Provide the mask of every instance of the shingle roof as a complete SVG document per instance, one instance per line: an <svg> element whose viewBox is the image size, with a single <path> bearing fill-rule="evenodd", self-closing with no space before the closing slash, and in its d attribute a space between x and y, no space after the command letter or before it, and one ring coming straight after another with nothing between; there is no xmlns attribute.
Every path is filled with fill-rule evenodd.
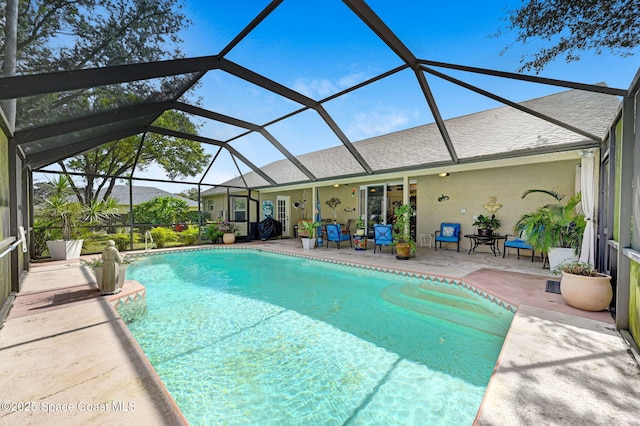
<svg viewBox="0 0 640 426"><path fill-rule="evenodd" d="M177 195L171 193L155 187L139 186L132 186L132 204L137 205L151 200L157 197L167 197L167 196L180 199L186 202L189 207L198 207L198 203L190 199ZM110 196L116 199L118 205L129 205L129 186L125 185L115 185ZM105 191L104 189L98 193L98 198L102 198Z"/></svg>
<svg viewBox="0 0 640 426"><path fill-rule="evenodd" d="M539 152L576 149L574 145L590 141L586 137L509 106L505 106L444 121L457 155L461 161L489 159L499 157L532 154ZM416 169L452 161L436 124L432 123L360 141L353 144L375 172L382 172L400 169ZM599 137L604 137L619 107L620 101L614 96L578 90L571 90L522 102L521 105L556 119ZM318 179L354 175L361 175L365 172L343 145L301 155L297 157ZM287 159L268 164L261 169L280 184L293 183L307 180L305 176ZM250 187L268 186L267 182L251 171L243 176ZM242 179L238 177L224 183L233 186L244 186ZM222 188L213 188L203 192L203 195L218 193Z"/></svg>

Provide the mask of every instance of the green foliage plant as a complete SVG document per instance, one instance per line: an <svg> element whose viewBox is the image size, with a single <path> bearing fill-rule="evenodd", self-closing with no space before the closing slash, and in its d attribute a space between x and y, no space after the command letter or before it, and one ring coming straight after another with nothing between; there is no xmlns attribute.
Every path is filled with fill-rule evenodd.
<svg viewBox="0 0 640 426"><path fill-rule="evenodd" d="M493 213L490 217L486 216L482 215L478 215L472 226L478 227L480 229L489 229L493 230L497 229L501 226L501 222Z"/></svg>
<svg viewBox="0 0 640 426"><path fill-rule="evenodd" d="M517 235L522 230L526 236L527 242L532 245L534 250L544 253L548 253L549 248L555 247L568 248L573 248L576 253L580 250L586 222L583 214L577 213L576 209L581 201L581 193L575 193L564 206L560 202L565 197L554 191L533 189L525 192L521 199L533 193L541 193L551 196L558 203L546 204L531 212L521 216L514 226L514 231Z"/></svg>
<svg viewBox="0 0 640 426"><path fill-rule="evenodd" d="M153 239L154 244L159 248L164 248L168 242L178 241L178 237L175 231L171 229L162 227L155 227L150 230L150 233Z"/></svg>
<svg viewBox="0 0 640 426"><path fill-rule="evenodd" d="M300 226L303 230L307 232L308 238L315 238L316 236L316 229L320 226L320 222L306 221L300 221Z"/></svg>
<svg viewBox="0 0 640 426"><path fill-rule="evenodd" d="M394 244L401 243L406 243L410 245L411 253L415 255L416 248L416 244L411 236L410 229L410 221L415 212L415 210L411 204L404 204L394 209L395 221L393 225L392 236L393 236Z"/></svg>
<svg viewBox="0 0 640 426"><path fill-rule="evenodd" d="M205 228L204 234L206 238L210 240L214 244L223 236L223 232L222 232L218 229L217 224L214 223L209 225Z"/></svg>
<svg viewBox="0 0 640 426"><path fill-rule="evenodd" d="M181 241L183 241L185 245L192 245L198 242L200 234L198 226L190 226L178 234Z"/></svg>
<svg viewBox="0 0 640 426"><path fill-rule="evenodd" d="M219 232L223 233L221 234L230 233L237 234L239 230L238 226L236 224L232 223L225 219L218 219L215 224Z"/></svg>
<svg viewBox="0 0 640 426"><path fill-rule="evenodd" d="M81 225L89 225L99 223L114 217L118 212L113 201L105 201L88 204L84 204L74 200L72 187L73 183L66 175L60 175L56 178L48 182L49 188L44 199L40 200L39 206L35 208L35 215L46 223L48 227L60 227L62 240L70 240L79 232L74 229Z"/></svg>
<svg viewBox="0 0 640 426"><path fill-rule="evenodd" d="M594 269L592 264L585 262L566 262L556 266L551 273L558 275L563 272L571 274L576 275L591 277L599 277L604 275L600 273L595 269Z"/></svg>
<svg viewBox="0 0 640 426"><path fill-rule="evenodd" d="M116 248L120 251L124 251L129 249L130 245L130 234L126 233L116 233L118 234L111 235L110 238L111 239L115 242ZM136 241L136 236L134 233L134 244Z"/></svg>
<svg viewBox="0 0 640 426"><path fill-rule="evenodd" d="M149 201L141 203L133 208L134 219L136 223L152 224L157 225L166 225L183 222L187 221L188 215L189 207L186 201L178 198L165 196L156 197Z"/></svg>

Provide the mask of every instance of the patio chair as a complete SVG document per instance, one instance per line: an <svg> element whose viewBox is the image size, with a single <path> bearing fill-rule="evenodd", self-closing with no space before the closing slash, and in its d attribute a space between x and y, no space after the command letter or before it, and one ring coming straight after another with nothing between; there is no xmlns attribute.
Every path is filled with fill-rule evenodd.
<svg viewBox="0 0 640 426"><path fill-rule="evenodd" d="M506 237L503 248L503 259L506 255L507 248L513 248L517 249L517 258L520 259L520 249L531 250L532 254L531 257L531 261L534 262L535 252L533 248L530 244L526 242L526 235L523 229L517 236L507 234ZM514 237L510 240L509 237Z"/></svg>
<svg viewBox="0 0 640 426"><path fill-rule="evenodd" d="M382 246L391 246L391 254L393 254L394 248L393 244L392 229L392 225L378 224L374 224L374 254L376 251L377 246L380 246L380 250L382 251Z"/></svg>
<svg viewBox="0 0 640 426"><path fill-rule="evenodd" d="M350 236L350 228L352 221L352 219L348 219L346 225L345 224L345 229L341 229L341 232L344 234L349 234Z"/></svg>
<svg viewBox="0 0 640 426"><path fill-rule="evenodd" d="M327 240L326 248L328 248L330 242L335 242L340 250L340 242L349 240L351 248L352 247L351 236L349 233L343 233L339 224L326 224L326 237L327 235L326 242Z"/></svg>
<svg viewBox="0 0 640 426"><path fill-rule="evenodd" d="M435 250L437 251L439 244L442 249L442 243L456 243L457 247L457 252L459 252L460 246L460 239L461 235L460 228L461 225L458 223L441 223L440 230L435 231Z"/></svg>

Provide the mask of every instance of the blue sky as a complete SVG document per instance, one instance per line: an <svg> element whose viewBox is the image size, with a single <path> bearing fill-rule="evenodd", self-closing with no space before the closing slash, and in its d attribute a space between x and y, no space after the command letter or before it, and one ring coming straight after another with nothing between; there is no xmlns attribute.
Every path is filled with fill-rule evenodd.
<svg viewBox="0 0 640 426"><path fill-rule="evenodd" d="M317 100L403 64L399 58L339 0L285 0L266 20L227 55L228 59ZM398 2L376 0L367 2L417 58L516 72L522 53L535 53L543 44L538 41L525 46L513 45L516 34L507 33L499 37L489 37L506 26L507 11L520 5L520 0L464 1L426 1L414 0ZM406 70L391 77L326 103L325 107L352 142L433 122L433 118L412 71ZM186 0L185 14L194 22L183 35L182 49L187 57L217 54L267 5L267 1L234 1ZM282 98L220 71L211 71L203 78L196 94L205 108L261 125L300 108L299 104ZM605 82L612 87L627 88L640 64L639 55L623 58L606 53L598 56L585 52L581 61L568 63L560 59L545 68L539 76L589 83ZM267 128L294 156L338 145L339 141L315 112L308 111ZM446 119L503 105L434 77L426 75L442 115ZM453 76L514 101L521 101L557 92L564 89L451 71L445 71ZM259 167L284 157L259 135L252 134L230 143ZM221 183L238 174L228 155L224 153L204 180L209 183ZM219 123L201 121L201 135L225 141L245 131ZM153 168L137 176L163 177L159 169ZM506 46L510 46L504 54L499 54ZM241 164L243 173L249 169Z"/></svg>

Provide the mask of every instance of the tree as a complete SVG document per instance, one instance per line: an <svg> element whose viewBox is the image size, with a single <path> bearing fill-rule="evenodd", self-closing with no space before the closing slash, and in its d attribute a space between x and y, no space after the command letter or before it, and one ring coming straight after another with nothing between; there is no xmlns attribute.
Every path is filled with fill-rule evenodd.
<svg viewBox="0 0 640 426"><path fill-rule="evenodd" d="M523 4L519 9L509 12L507 31L517 31L516 41L525 44L537 39L552 43L552 47L544 48L532 55L523 55L520 61L522 65L518 71L534 70L539 73L549 62L564 54L567 62L579 60L581 52L591 50L599 54L606 50L624 57L634 54L633 49L640 44L640 3L636 0L523 0Z"/></svg>
<svg viewBox="0 0 640 426"><path fill-rule="evenodd" d="M194 201L198 201L198 189L197 187L193 187L182 191L177 194L184 197Z"/></svg>
<svg viewBox="0 0 640 426"><path fill-rule="evenodd" d="M117 177L130 173L135 161L137 152L140 147L141 141L141 136L135 136L109 143L77 156L58 163L64 172L75 172L84 174L84 187L73 186L74 191L78 200L88 203L92 203L104 188L102 199L106 200L110 195L117 181ZM205 153L201 144L190 140L172 138L149 132L145 137L137 164L138 169L144 170L154 163L159 164L165 171L170 179L192 176L202 171L211 159L211 155ZM191 134L197 134L197 128L184 114L174 111L166 111L154 124L158 126L172 129ZM97 177L97 175L107 175L116 177Z"/></svg>
<svg viewBox="0 0 640 426"><path fill-rule="evenodd" d="M181 11L183 4L178 0L41 0L37 1L19 1L18 20L17 63L18 74L41 72L47 72L159 60L166 57L173 46L172 57L181 54L177 46L182 41L177 34L191 23ZM4 22L0 21L3 30L0 36L0 46L4 47ZM7 1L0 0L0 6L4 11Z"/></svg>
<svg viewBox="0 0 640 426"><path fill-rule="evenodd" d="M157 197L149 201L140 204L134 207L133 211L135 223L162 225L172 224L187 221L189 208L186 201L172 197Z"/></svg>
<svg viewBox="0 0 640 426"><path fill-rule="evenodd" d="M17 74L39 73L151 61L181 56L178 34L191 23L182 12L181 0L42 0L19 2L17 48ZM179 92L190 76L175 76L32 97L18 100L16 128L33 127L140 103L153 97L165 98ZM138 164L143 170L154 162L164 168L170 178L194 175L201 172L210 159L199 143L153 134L146 137ZM104 145L93 151L59 163L64 171L100 175L122 176L131 172L140 143L140 135ZM71 179L73 191L80 202L90 206L101 189L107 188L102 200L107 200L116 182L115 178L97 178L87 175L82 185L75 185ZM163 114L154 125L197 135L197 128L183 113L171 111ZM0 35L0 46L5 47L4 30ZM0 0L0 7L4 10L7 1ZM0 65L4 66L4 58L0 58Z"/></svg>

